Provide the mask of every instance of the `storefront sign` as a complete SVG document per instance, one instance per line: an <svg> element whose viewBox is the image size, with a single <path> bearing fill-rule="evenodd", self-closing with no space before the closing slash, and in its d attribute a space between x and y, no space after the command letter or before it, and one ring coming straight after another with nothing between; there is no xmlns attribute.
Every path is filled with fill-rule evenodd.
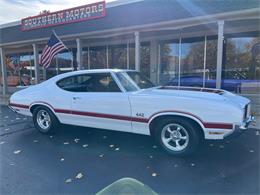
<svg viewBox="0 0 260 195"><path fill-rule="evenodd" d="M59 25L69 23L79 22L82 21L87 20L104 17L106 14L105 6L105 2L100 2L96 3L73 8L56 12L43 14L36 16L26 18L22 19L21 24L21 28L23 31L30 30L38 28L42 28L46 27Z"/></svg>

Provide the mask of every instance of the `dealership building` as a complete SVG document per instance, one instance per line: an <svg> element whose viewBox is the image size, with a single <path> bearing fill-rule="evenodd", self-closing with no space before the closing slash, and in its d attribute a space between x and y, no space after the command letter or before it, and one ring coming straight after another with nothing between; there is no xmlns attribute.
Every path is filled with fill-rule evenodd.
<svg viewBox="0 0 260 195"><path fill-rule="evenodd" d="M158 85L171 84L169 85L221 88L244 94L259 94L260 84L260 38L259 34L260 10L259 0L131 0L121 0L109 3L99 2L92 4L55 12L49 12L26 18L16 22L0 25L1 93L8 94L25 86L39 83L58 74L66 72L84 69L102 69L106 68L131 69L140 71ZM44 48L53 30L68 48L54 57L49 68L45 69L39 64L39 59Z"/></svg>

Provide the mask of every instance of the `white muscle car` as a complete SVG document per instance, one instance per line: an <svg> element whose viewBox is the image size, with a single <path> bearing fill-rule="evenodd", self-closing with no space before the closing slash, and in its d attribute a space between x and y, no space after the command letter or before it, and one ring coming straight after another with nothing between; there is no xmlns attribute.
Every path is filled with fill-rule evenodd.
<svg viewBox="0 0 260 195"><path fill-rule="evenodd" d="M165 150L174 155L180 155L192 153L203 139L222 139L238 131L246 129L253 118L250 114L250 101L246 98L231 93L224 90L201 88L160 86L156 87L148 79L138 72L126 70L117 70L104 69L100 70L88 70L71 72L59 75L39 84L17 92L11 96L9 105L12 110L18 113L28 116L33 116L34 125L41 133L50 133L54 131L60 123L81 126L98 128L142 134L153 136Z"/></svg>

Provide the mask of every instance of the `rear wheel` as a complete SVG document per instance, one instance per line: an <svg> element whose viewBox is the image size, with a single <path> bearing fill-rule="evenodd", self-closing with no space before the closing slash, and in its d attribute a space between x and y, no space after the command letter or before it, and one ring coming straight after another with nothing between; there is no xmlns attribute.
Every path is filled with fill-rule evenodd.
<svg viewBox="0 0 260 195"><path fill-rule="evenodd" d="M170 118L165 118L157 122L157 125L155 125L155 133L156 139L161 146L165 150L169 153L173 155L179 156L188 155L194 153L199 145L200 141L199 128L198 130L194 124L193 124L188 120L182 118L174 117L168 117Z"/></svg>
<svg viewBox="0 0 260 195"><path fill-rule="evenodd" d="M56 117L49 108L42 106L38 106L40 107L35 108L33 112L33 119L34 125L38 131L39 130L41 133L48 134L53 133L55 129L59 124L59 122Z"/></svg>

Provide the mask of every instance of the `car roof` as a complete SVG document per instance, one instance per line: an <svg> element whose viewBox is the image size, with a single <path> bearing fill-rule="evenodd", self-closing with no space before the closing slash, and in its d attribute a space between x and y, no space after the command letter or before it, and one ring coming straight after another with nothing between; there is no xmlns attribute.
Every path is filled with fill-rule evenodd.
<svg viewBox="0 0 260 195"><path fill-rule="evenodd" d="M51 78L51 79L48 80L56 80L56 81L66 77L72 76L80 74L97 73L107 73L116 72L114 73L119 72L134 72L135 70L119 69L92 69L88 70L83 70L73 71L61 74Z"/></svg>

